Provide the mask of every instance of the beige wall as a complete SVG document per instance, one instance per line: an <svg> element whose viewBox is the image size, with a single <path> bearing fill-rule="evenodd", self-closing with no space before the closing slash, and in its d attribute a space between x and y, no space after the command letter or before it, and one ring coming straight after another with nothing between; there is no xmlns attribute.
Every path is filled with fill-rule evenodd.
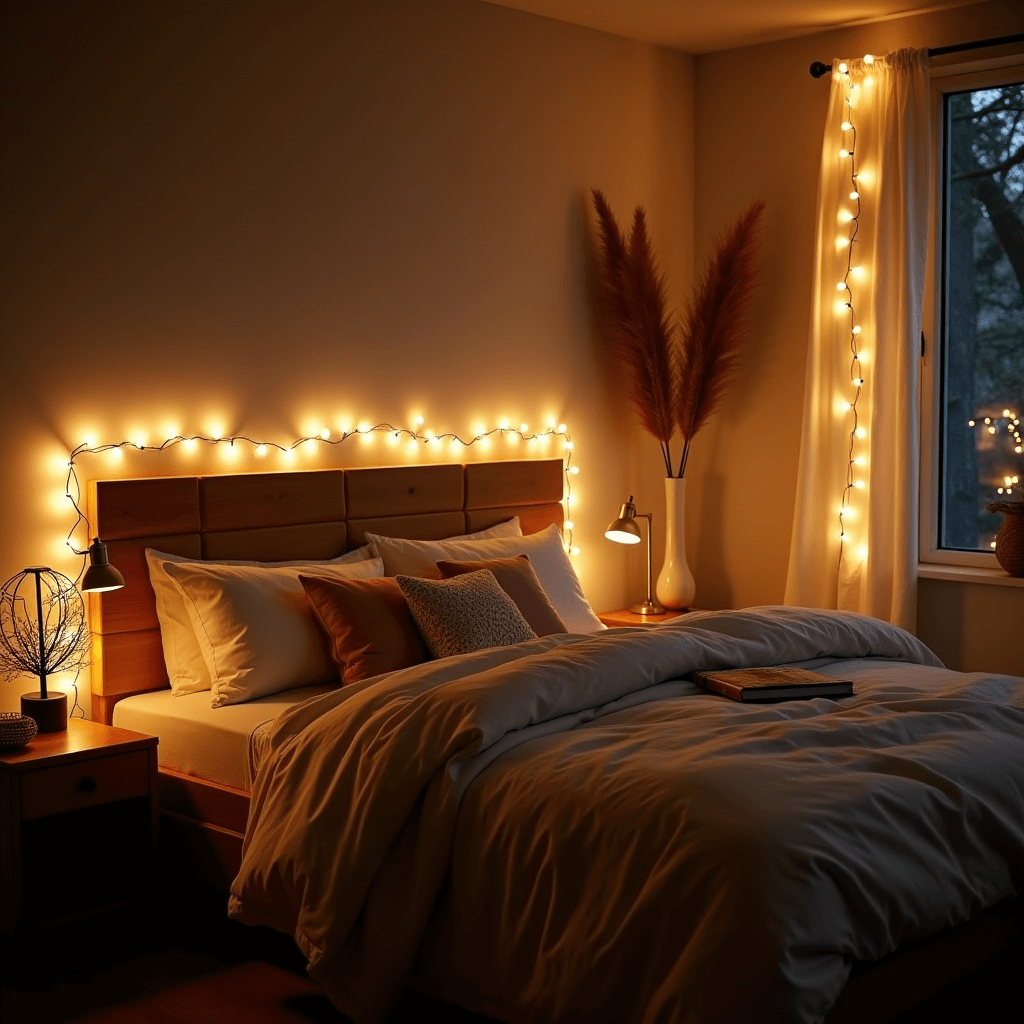
<svg viewBox="0 0 1024 1024"><path fill-rule="evenodd" d="M564 420L572 432L582 473L575 479L578 569L595 608L618 607L642 587L640 560L602 538L626 487L643 480L653 456L630 442L636 428L616 398L592 320L587 190L598 185L624 217L636 202L646 205L674 292L688 285L692 250L694 60L666 50L476 2L203 3L39 3L6 9L4 38L2 356L0 411L0 577L39 562L74 571L60 544L70 524L63 492L63 463L70 448L89 435L98 441L220 430L288 441L316 426L384 420L468 433L477 422ZM112 462L101 456L82 463L85 474L99 476L274 468L249 457L188 456L178 453ZM299 459L303 466L403 461L410 457L379 442ZM14 707L27 679L0 686L0 706ZM522 450L501 442L483 456L513 458Z"/></svg>
<svg viewBox="0 0 1024 1024"><path fill-rule="evenodd" d="M756 300L754 333L739 385L729 394L726 412L717 416L695 442L688 474L688 537L700 604L715 608L780 602L783 597L794 505L810 306L811 261L818 171L829 86L808 76L810 62L906 47L934 47L1024 30L1024 10L1018 2L982 4L703 56L697 62L696 183L695 257L702 263L715 235L755 198L766 199L766 276ZM967 585L929 580L921 584L919 631L954 668L1024 672L1020 622L1024 620L1024 589Z"/></svg>

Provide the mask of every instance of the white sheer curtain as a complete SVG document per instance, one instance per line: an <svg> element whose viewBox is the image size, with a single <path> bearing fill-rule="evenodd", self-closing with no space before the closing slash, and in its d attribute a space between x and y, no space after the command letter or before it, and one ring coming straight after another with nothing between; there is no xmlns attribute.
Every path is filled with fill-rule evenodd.
<svg viewBox="0 0 1024 1024"><path fill-rule="evenodd" d="M812 305L796 505L785 596L786 604L852 610L915 629L918 502L918 374L931 158L927 51L900 50L881 58L835 61L820 171Z"/></svg>

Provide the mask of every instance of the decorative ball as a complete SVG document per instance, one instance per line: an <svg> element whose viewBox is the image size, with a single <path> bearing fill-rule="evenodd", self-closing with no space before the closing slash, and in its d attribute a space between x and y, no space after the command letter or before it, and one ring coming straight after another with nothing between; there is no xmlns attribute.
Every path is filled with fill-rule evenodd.
<svg viewBox="0 0 1024 1024"><path fill-rule="evenodd" d="M24 746L36 735L38 730L37 723L30 717L14 712L1 712L0 717L0 750L8 750Z"/></svg>

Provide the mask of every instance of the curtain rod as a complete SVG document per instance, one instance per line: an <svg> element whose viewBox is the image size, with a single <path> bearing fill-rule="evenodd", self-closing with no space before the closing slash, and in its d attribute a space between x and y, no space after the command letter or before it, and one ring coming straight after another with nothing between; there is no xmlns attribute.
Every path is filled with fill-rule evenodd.
<svg viewBox="0 0 1024 1024"><path fill-rule="evenodd" d="M933 57L970 50L990 47L1000 45L1024 42L1024 33L1003 36L934 48L928 50L929 57ZM809 70L812 77L820 78L831 72L832 66L815 60L810 66Z"/></svg>

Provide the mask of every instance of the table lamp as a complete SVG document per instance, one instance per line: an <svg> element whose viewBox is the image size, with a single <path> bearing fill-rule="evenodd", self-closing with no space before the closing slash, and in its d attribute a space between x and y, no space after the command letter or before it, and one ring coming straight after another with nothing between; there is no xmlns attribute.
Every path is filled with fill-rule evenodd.
<svg viewBox="0 0 1024 1024"><path fill-rule="evenodd" d="M638 544L642 539L642 532L635 519L644 518L648 520L647 543L647 597L644 602L630 606L630 612L642 615L656 615L664 613L667 609L655 600L653 593L651 539L652 513L638 513L633 502L633 495L630 495L629 500L621 506L620 515L606 528L605 537L617 543L630 544Z"/></svg>

